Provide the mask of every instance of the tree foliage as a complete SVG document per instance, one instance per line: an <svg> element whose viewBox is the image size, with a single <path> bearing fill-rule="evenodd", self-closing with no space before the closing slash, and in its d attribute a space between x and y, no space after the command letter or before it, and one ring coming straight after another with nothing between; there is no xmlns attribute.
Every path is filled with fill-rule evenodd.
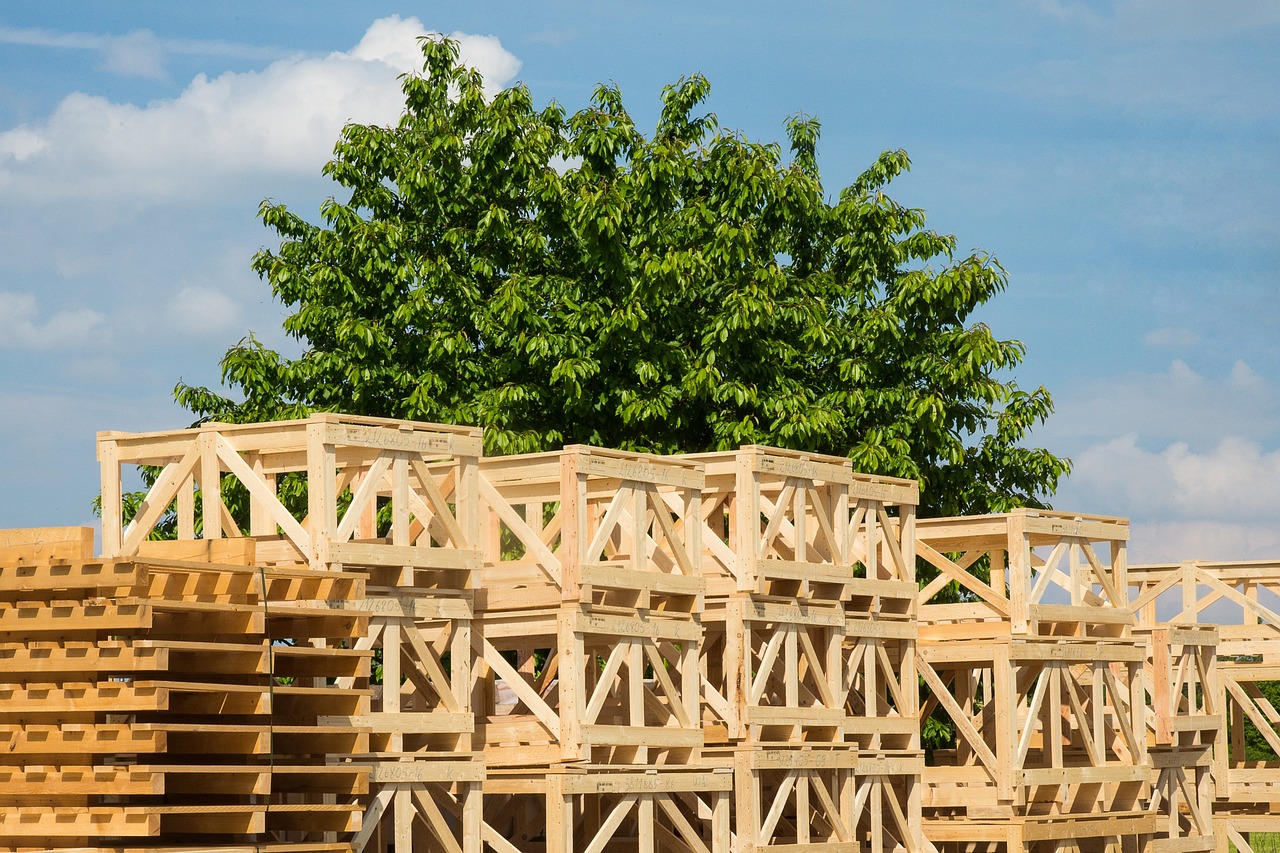
<svg viewBox="0 0 1280 853"><path fill-rule="evenodd" d="M800 115L786 124L790 148L748 141L701 112L710 84L696 75L663 90L661 116L651 137L637 130L615 86L599 86L588 107L570 116L556 104L538 110L520 85L487 98L479 74L459 64L457 45L446 40L423 40L424 72L402 78L406 109L397 126L347 126L325 171L343 193L322 206L318 225L278 204L263 202L260 218L281 237L279 249L258 252L253 267L291 311L284 328L305 346L301 358L286 358L248 337L223 357L223 380L243 399L180 383L177 399L200 417L249 422L325 410L484 426L489 453L529 452L577 442L664 453L702 451L763 443L851 457L856 470L919 478L928 514L983 512L1041 503L1068 468L1068 461L1020 443L1053 406L1044 388L1025 393L1008 377L1025 353L1021 342L1000 339L970 315L1007 286L1005 271L987 254L955 255L955 238L927 229L923 212L900 205L886 194L887 185L910 165L904 151L886 151L851 185L829 198L818 175L818 120Z"/></svg>

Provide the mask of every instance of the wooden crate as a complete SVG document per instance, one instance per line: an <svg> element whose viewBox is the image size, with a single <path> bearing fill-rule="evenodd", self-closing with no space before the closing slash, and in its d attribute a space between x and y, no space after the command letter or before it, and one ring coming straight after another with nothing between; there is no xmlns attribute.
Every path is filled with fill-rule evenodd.
<svg viewBox="0 0 1280 853"><path fill-rule="evenodd" d="M107 556L133 556L169 512L174 515L178 540L217 540L227 536L251 535L260 562L302 563L318 569L337 564L368 569L396 575L421 588L469 589L478 563L475 490L481 438L479 429L319 413L303 420L252 424L206 423L195 429L136 434L105 432L98 434L98 456L102 472L103 553ZM152 465L162 470L128 528L122 526L121 466ZM249 529L242 531L222 500L223 489L238 485L249 494ZM287 478L305 484L306 512L291 512L281 497L280 487ZM389 531L379 537L378 510L390 515ZM203 501L200 517L194 512L197 489ZM339 497L350 497L341 513Z"/></svg>
<svg viewBox="0 0 1280 853"><path fill-rule="evenodd" d="M698 507L703 477L699 464L574 445L562 452L490 459L481 464L479 487L482 518L488 533L481 587L477 592L476 644L479 676L475 700L487 762L492 766L548 767L559 761L589 761L596 764L644 765L656 760L684 764L700 749L698 652L703 632L697 618L705 593L699 570L698 527L685 522Z"/></svg>
<svg viewBox="0 0 1280 853"><path fill-rule="evenodd" d="M727 749L734 765L734 825L740 849L762 851L795 849L796 844L820 853L862 848L859 837L859 812L869 804L858 799L854 776L858 758L857 749L841 744L827 744L801 748L789 743L775 745L756 743Z"/></svg>
<svg viewBox="0 0 1280 853"><path fill-rule="evenodd" d="M936 754L934 764L924 770L926 812L970 818L1130 810L1140 807L1152 775L1146 759L1147 704L1141 673L1146 649L1132 641L1102 643L1012 638L1001 623L994 624L986 636L965 641L952 638L936 646L926 639L928 627L923 628L917 664L929 692L921 718L941 707L957 728L955 752Z"/></svg>
<svg viewBox="0 0 1280 853"><path fill-rule="evenodd" d="M710 596L723 598L734 592L810 600L864 600L870 610L872 599L887 592L891 598L913 601L915 590L882 585L876 581L910 583L914 577L913 528L920 493L916 481L854 473L848 459L760 446L744 446L741 450L684 456L705 466L706 480L700 512L704 571Z"/></svg>
<svg viewBox="0 0 1280 853"><path fill-rule="evenodd" d="M1148 760L1148 694L1142 673L1147 657L1146 643L1133 637L1126 573L1127 522L1122 519L1022 510L995 516L921 520L916 524L917 554L938 570L938 576L922 588L916 662L927 691L921 721L939 709L954 723L957 748L936 751L924 774L925 834L936 846L957 849L1022 849L1035 843L1056 844L1058 839L1095 838L1098 844L1139 843L1139 836L1154 831L1154 815L1144 817L1156 776ZM960 589L960 600L939 604L937 597L948 589ZM1097 821L1099 815L1114 815L1116 820Z"/></svg>
<svg viewBox="0 0 1280 853"><path fill-rule="evenodd" d="M1145 679L1151 707L1148 754L1155 776L1148 810L1162 816L1153 840L1153 851L1194 849L1213 850L1215 837L1213 768L1215 756L1221 758L1226 732L1222 688L1219 682L1217 659L1218 634L1214 627L1158 623L1152 627L1137 627L1134 632L1146 641L1148 652Z"/></svg>
<svg viewBox="0 0 1280 853"><path fill-rule="evenodd" d="M557 452L493 458L482 461L478 485L482 522L486 535L482 581L476 607L487 614L498 611L546 609L569 603L684 615L700 611L705 588L699 563L699 526L685 522L696 514L704 479L700 463L648 455L628 453L578 445Z"/></svg>
<svg viewBox="0 0 1280 853"><path fill-rule="evenodd" d="M854 473L848 459L748 445L737 451L691 455L705 466L707 477L700 514L703 570L708 582L707 637L703 650L708 731L722 730L727 741L794 742L844 739L847 725L865 732L885 705L877 704L886 681L867 667L885 662L885 643L910 642L916 595L913 534L919 493L916 482ZM913 708L901 715L915 724ZM893 672L886 680L897 683L901 673ZM888 659L902 660L899 648Z"/></svg>
<svg viewBox="0 0 1280 853"><path fill-rule="evenodd" d="M382 675L368 715L322 717L323 724L370 731L368 749L347 753L345 764L370 767L370 789L365 800L364 826L352 842L355 853L367 848L409 850L423 842L451 850L478 851L481 786L485 770L483 755L472 751L475 722L470 702L473 652L471 592L447 596L406 587L368 587L368 597L358 604L371 613L370 629L356 647L381 651ZM345 690L359 682L354 679L338 679L337 686Z"/></svg>
<svg viewBox="0 0 1280 853"><path fill-rule="evenodd" d="M697 621L644 614L601 614L594 608L572 606L546 611L481 614L476 625L482 678L475 700L479 734L489 766L549 766L558 762L586 758L602 764L641 765L658 760L681 765L695 759L704 739L698 716L697 648L701 633Z"/></svg>
<svg viewBox="0 0 1280 853"><path fill-rule="evenodd" d="M920 588L921 625L942 623L963 624L995 619L1007 622L1013 635L1078 636L1126 636L1132 620L1128 600L1127 557L1128 523L1126 519L1037 510L1021 509L1005 514L917 521L917 554L938 571L937 577ZM936 603L936 597L954 584L970 600L955 604ZM981 566L989 581L969 570ZM964 627L952 631L963 636Z"/></svg>
<svg viewBox="0 0 1280 853"><path fill-rule="evenodd" d="M1280 715L1258 685L1280 679L1280 619L1275 598L1280 590L1280 564L1268 561L1218 563L1197 561L1180 564L1131 566L1130 585L1139 622L1150 627L1175 622L1174 630L1189 630L1195 626L1213 625L1219 638L1216 661L1196 658L1195 667L1187 667L1190 683L1207 678L1218 687L1208 692L1215 704L1211 710L1218 725L1213 770L1217 809L1265 809L1280 802L1280 761L1249 761L1245 753L1245 720L1254 725L1274 751L1280 752ZM1200 673L1213 667L1217 672Z"/></svg>
<svg viewBox="0 0 1280 853"><path fill-rule="evenodd" d="M730 812L734 777L730 767L621 767L614 765L563 765L541 770L508 768L490 771L485 779L484 845L495 853L522 853L533 849L550 853L577 853L584 850L634 850L664 853L723 853L748 848L731 846Z"/></svg>

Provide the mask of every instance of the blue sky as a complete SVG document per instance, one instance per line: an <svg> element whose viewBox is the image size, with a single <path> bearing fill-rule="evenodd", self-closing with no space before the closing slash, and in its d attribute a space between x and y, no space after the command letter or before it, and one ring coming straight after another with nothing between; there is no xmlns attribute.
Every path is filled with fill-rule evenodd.
<svg viewBox="0 0 1280 853"><path fill-rule="evenodd" d="M1076 463L1054 504L1063 509L1133 517L1132 560L1280 556L1280 99L1280 5L1270 2L1012 0L982 5L811 3L786 8L737 3L443 3L7 4L0 20L0 527L92 523L88 507L96 488L95 431L179 428L190 421L170 400L176 381L216 384L218 356L250 330L279 346L282 310L248 268L251 254L274 239L256 220L257 203L269 196L312 218L331 189L319 172L344 121L392 122L401 106L395 76L412 65L412 35L427 30L461 36L465 55L494 87L523 81L536 99L579 109L598 81L616 80L634 117L651 127L662 86L695 71L712 80L711 111L753 139L777 141L787 117L801 111L822 119L821 167L832 192L849 182L885 148L906 148L915 166L891 191L902 202L926 210L931 226L998 257L1010 274L1010 289L981 312L999 336L1025 341L1029 355L1015 376L1023 387L1048 386L1058 411L1035 439Z"/></svg>

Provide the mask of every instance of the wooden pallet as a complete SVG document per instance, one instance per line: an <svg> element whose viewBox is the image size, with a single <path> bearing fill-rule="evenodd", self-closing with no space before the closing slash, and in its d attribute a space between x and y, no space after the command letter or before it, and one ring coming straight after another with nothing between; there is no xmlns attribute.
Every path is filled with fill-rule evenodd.
<svg viewBox="0 0 1280 853"><path fill-rule="evenodd" d="M331 677L367 678L370 653L349 647L366 631L367 614L338 600L297 599L298 592L323 592L346 599L363 595L364 577L335 572L310 580L308 571L267 569L162 558L94 559L84 549L91 536L73 535L54 547L45 536L0 534L5 559L0 568L0 734L9 748L0 755L0 796L6 816L0 826L0 848L110 846L112 839L134 838L161 845L214 836L251 843L275 832L323 843L325 834L354 832L363 810L357 798L367 790L367 767L326 767L326 755L336 746L367 749L367 735L348 730L336 734L318 722L326 714L359 714L368 703L368 689L337 690L327 684ZM15 537L42 540L14 544Z"/></svg>

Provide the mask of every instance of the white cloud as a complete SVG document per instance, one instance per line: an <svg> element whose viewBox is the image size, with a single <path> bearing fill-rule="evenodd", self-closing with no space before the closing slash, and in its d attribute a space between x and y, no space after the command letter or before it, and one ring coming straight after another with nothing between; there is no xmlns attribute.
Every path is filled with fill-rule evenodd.
<svg viewBox="0 0 1280 853"><path fill-rule="evenodd" d="M0 133L0 189L8 198L44 202L60 199L106 200L115 205L123 199L170 199L189 192L216 193L228 184L241 187L247 179L258 183L263 173L315 174L330 154L341 127L348 122L389 123L396 121L404 104L395 78L422 65L416 39L428 31L417 19L392 17L376 21L353 50L324 56L281 59L258 71L197 76L178 97L142 107L77 92L65 98L49 118ZM519 69L519 61L491 37L456 34L463 60L482 72L491 88L508 83ZM159 74L163 45L146 33L111 41L107 60L134 73Z"/></svg>
<svg viewBox="0 0 1280 853"><path fill-rule="evenodd" d="M129 76L155 76L155 65L159 65L162 71L165 58L170 55L204 56L266 61L278 59L285 52L278 48L212 39L183 39L161 38L148 30L139 30L119 35L56 31L40 28L19 28L0 26L0 43L99 52L103 55L102 70Z"/></svg>
<svg viewBox="0 0 1280 853"><path fill-rule="evenodd" d="M1198 559L1212 561L1263 559L1274 559L1280 556L1280 525L1251 525L1219 520L1194 520L1182 519L1171 521L1135 521L1132 525L1129 552L1130 563L1173 563Z"/></svg>
<svg viewBox="0 0 1280 853"><path fill-rule="evenodd" d="M228 335L241 330L242 312L238 303L226 293L207 287L185 287L177 293L168 305L167 312L171 331L176 331L183 334L214 338L224 342Z"/></svg>
<svg viewBox="0 0 1280 853"><path fill-rule="evenodd" d="M1228 435L1207 452L1196 452L1183 442L1171 444L1158 451L1142 448L1136 435L1130 434L1094 445L1074 457L1073 484L1127 505L1130 514L1151 518L1280 519L1280 449L1265 452L1259 444Z"/></svg>
<svg viewBox="0 0 1280 853"><path fill-rule="evenodd" d="M95 342L95 334L103 326L104 316L88 308L57 311L45 322L38 321L39 309L36 299L29 294L0 291L0 348L37 351L74 348Z"/></svg>
<svg viewBox="0 0 1280 853"><path fill-rule="evenodd" d="M1064 444L1079 448L1126 434L1136 434L1146 446L1163 446L1181 441L1199 449L1215 445L1228 434L1250 441L1268 443L1280 440L1280 383L1260 375L1241 360L1236 362L1226 376L1204 376L1180 359L1174 359L1165 373L1134 372L1073 382L1054 392L1056 412L1037 437L1051 447Z"/></svg>
<svg viewBox="0 0 1280 853"><path fill-rule="evenodd" d="M280 57L279 49L256 70L195 76L177 97L137 105L79 93L67 95L48 116L0 132L0 291L27 291L0 294L0 351L49 352L91 335L99 345L92 360L61 352L59 358L27 359L32 381L102 386L111 380L124 393L167 393L177 378L217 383L217 363L224 349L251 329L273 345L280 345L280 309L249 266L254 250L273 239L255 218L258 203L268 194L308 217L334 186L320 174L343 125L350 121L389 124L399 119L404 103L397 76L422 66L417 38L429 31L415 18L388 17L374 22L354 48L324 55ZM0 41L100 52L129 73L156 73L165 57L177 53L246 57L261 49L223 43L173 40L138 31L123 37L0 28ZM456 34L462 60L479 70L491 87L509 83L521 64L493 37Z"/></svg>
<svg viewBox="0 0 1280 853"><path fill-rule="evenodd" d="M1280 7L1272 0L1223 0L1207 4L1199 0L1121 0L1115 4L1113 20L1116 29L1127 37L1138 40L1173 39L1201 40L1218 38L1243 33L1251 34L1280 24Z"/></svg>
<svg viewBox="0 0 1280 853"><path fill-rule="evenodd" d="M139 30L119 38L111 39L104 45L102 70L126 76L134 76L160 80L166 79L165 60L165 48L150 30Z"/></svg>
<svg viewBox="0 0 1280 853"><path fill-rule="evenodd" d="M1133 373L1076 383L1055 395L1059 410L1038 440L1073 459L1074 468L1053 502L1060 509L1126 516L1132 519L1131 561L1138 562L1177 561L1196 558L1223 560L1280 557L1280 392L1277 383L1238 360L1225 375L1204 376L1179 359L1163 373ZM1152 332L1157 339L1185 337L1175 329Z"/></svg>

